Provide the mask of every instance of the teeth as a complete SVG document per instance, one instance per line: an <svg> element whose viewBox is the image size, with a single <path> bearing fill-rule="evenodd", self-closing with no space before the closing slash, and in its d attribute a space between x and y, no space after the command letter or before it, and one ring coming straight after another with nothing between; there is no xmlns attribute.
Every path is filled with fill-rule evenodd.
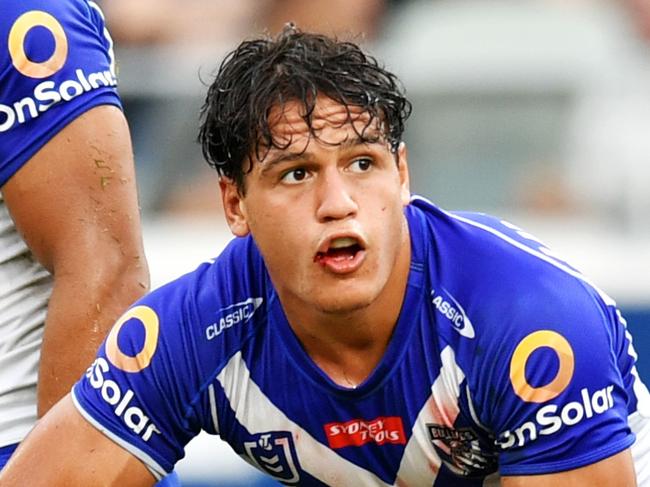
<svg viewBox="0 0 650 487"><path fill-rule="evenodd" d="M330 248L335 248L333 249L348 247L349 247L357 244L356 239L348 237L345 237L341 238L337 238L332 241L330 245Z"/></svg>

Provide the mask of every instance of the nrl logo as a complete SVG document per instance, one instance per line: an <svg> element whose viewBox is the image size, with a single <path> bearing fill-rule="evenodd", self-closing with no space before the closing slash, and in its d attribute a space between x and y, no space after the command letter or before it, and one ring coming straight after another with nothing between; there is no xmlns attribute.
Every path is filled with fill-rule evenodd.
<svg viewBox="0 0 650 487"><path fill-rule="evenodd" d="M291 433L287 431L274 432L269 432L253 435L252 441L244 442L244 447L247 454L257 468L271 476L284 484L295 485L299 483L300 477L299 472L300 468L297 457Z"/></svg>

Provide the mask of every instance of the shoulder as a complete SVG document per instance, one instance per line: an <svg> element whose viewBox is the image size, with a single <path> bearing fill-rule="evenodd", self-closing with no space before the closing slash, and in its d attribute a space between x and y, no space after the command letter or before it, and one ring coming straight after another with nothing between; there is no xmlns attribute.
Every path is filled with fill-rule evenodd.
<svg viewBox="0 0 650 487"><path fill-rule="evenodd" d="M0 46L0 84L4 87L0 94L0 186L61 129L82 113L97 105L106 104L121 106L115 87L117 83L114 67L114 58L110 36L106 30L101 12L94 3L84 0L57 2L42 0L28 0L22 1L0 0L0 36L8 41Z"/></svg>
<svg viewBox="0 0 650 487"><path fill-rule="evenodd" d="M73 396L78 408L87 419L129 449L144 452L140 458L147 463L153 458L158 469L168 471L182 454L182 447L211 417L210 384L232 356L242 350L266 321L266 276L258 266L256 249L249 239L234 239L216 260L201 264L193 271L153 291L134 304L114 325L85 376L75 386Z"/></svg>
<svg viewBox="0 0 650 487"><path fill-rule="evenodd" d="M480 213L432 211L424 207L433 226L430 236L434 242L430 247L428 267L431 285L429 301L437 322L439 335L456 349L458 359L471 381L482 382L488 376L509 383L508 356L516 364L531 366L527 357L541 358L541 364L556 357L580 356L581 363L593 362L593 351L613 355L612 348L619 329L616 318L615 302L582 274L531 234L506 221ZM587 375L590 366L580 369Z"/></svg>
<svg viewBox="0 0 650 487"><path fill-rule="evenodd" d="M431 287L430 306L441 339L451 345L460 368L464 371L473 402L471 411L493 434L501 454L501 472L507 474L543 473L582 466L627 448L632 440L626 421L628 397L617 358L621 344L622 328L617 324L615 303L586 277L529 233L501 219L478 213L447 212L433 208L427 203L415 203L427 224L426 236L431 242L427 254Z"/></svg>
<svg viewBox="0 0 650 487"><path fill-rule="evenodd" d="M600 312L609 306L615 306L615 302L586 276L531 233L507 221L487 214L468 212L449 212L437 208L425 200L417 198L413 203L414 209L427 224L426 230L419 230L418 240L430 242L424 254L433 282L457 293L468 295L466 301L480 301L483 309L488 310L502 303L508 306L508 315L531 307L535 309L566 305L573 308L578 300L588 307L596 305Z"/></svg>
<svg viewBox="0 0 650 487"><path fill-rule="evenodd" d="M166 356L172 360L179 355L194 354L203 371L212 370L241 348L252 335L265 323L267 296L272 292L260 254L251 238L234 238L216 259L204 262L191 272L153 291L137 303L136 309L149 308L159 321L160 339L170 351ZM136 328L133 333L138 333Z"/></svg>

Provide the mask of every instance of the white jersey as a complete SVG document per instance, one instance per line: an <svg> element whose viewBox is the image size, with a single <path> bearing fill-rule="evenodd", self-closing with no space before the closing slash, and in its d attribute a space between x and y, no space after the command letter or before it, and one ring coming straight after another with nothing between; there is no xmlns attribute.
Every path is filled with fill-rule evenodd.
<svg viewBox="0 0 650 487"><path fill-rule="evenodd" d="M68 0L61 2L42 0L0 0L0 115L0 188L58 132L84 112L96 106L109 104L121 106L116 92L112 48L101 13L95 4L86 0ZM0 193L0 447L19 442L34 424L36 417L36 388L40 350L47 307L53 284L52 276L38 263L17 231Z"/></svg>
<svg viewBox="0 0 650 487"><path fill-rule="evenodd" d="M36 385L39 354L47 305L52 286L52 277L33 257L27 246L18 234L0 193L0 446L16 443L24 437L36 419Z"/></svg>

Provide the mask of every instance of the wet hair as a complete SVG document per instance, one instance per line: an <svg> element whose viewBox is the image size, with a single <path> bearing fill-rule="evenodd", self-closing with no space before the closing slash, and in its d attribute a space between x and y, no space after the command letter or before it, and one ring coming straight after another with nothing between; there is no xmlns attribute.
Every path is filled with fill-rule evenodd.
<svg viewBox="0 0 650 487"><path fill-rule="evenodd" d="M411 103L405 98L403 88L396 76L382 67L375 58L362 51L358 45L318 34L302 32L292 24L288 24L276 38L267 37L243 42L223 60L209 89L201 113L201 125L198 138L205 159L219 174L234 181L239 191L244 192L244 173L252 169L245 161L253 155L261 161L271 148L286 149L292 140L273 138L269 117L272 108L293 101L299 101L303 107L302 116L313 138L317 136L312 126L312 115L315 108L317 95L324 95L347 107L358 107L370 117L360 130L357 123L352 125L362 141L377 140L376 130L365 131L370 127L379 127L382 135L395 153L401 140L405 122L411 111ZM346 123L352 122L349 109Z"/></svg>

